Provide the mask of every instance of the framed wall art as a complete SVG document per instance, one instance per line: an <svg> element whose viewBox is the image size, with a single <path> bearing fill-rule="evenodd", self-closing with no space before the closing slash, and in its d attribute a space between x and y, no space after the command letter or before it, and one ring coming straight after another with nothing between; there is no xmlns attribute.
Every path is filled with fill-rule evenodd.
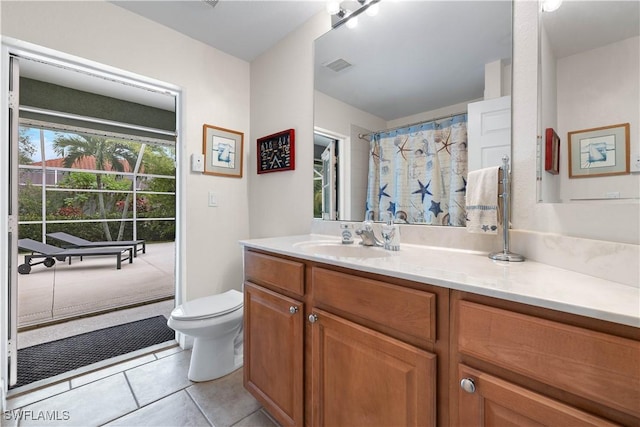
<svg viewBox="0 0 640 427"><path fill-rule="evenodd" d="M629 174L630 170L630 127L629 123L568 132L568 148L569 157L568 161L569 173L569 178L599 177L603 176Z"/></svg>
<svg viewBox="0 0 640 427"><path fill-rule="evenodd" d="M205 124L203 126L203 152L205 157L204 174L242 178L243 154L243 133Z"/></svg>
<svg viewBox="0 0 640 427"><path fill-rule="evenodd" d="M257 139L257 173L260 174L270 172L293 170L295 169L295 133L294 129L290 129Z"/></svg>
<svg viewBox="0 0 640 427"><path fill-rule="evenodd" d="M545 132L545 171L555 175L559 173L560 155L560 139L556 133L553 128L547 128Z"/></svg>

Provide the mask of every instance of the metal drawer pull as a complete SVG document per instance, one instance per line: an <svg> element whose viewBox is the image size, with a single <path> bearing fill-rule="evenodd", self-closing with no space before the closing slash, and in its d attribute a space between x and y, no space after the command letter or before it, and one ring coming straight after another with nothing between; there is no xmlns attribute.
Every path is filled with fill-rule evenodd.
<svg viewBox="0 0 640 427"><path fill-rule="evenodd" d="M310 314L308 318L309 322L313 324L314 323L318 320L318 316L315 314Z"/></svg>
<svg viewBox="0 0 640 427"><path fill-rule="evenodd" d="M298 311L298 307L294 306L290 306L289 308L289 312L292 314L296 314Z"/></svg>
<svg viewBox="0 0 640 427"><path fill-rule="evenodd" d="M476 389L476 387L473 379L469 378L464 378L460 381L460 385L463 390L469 393L474 393Z"/></svg>

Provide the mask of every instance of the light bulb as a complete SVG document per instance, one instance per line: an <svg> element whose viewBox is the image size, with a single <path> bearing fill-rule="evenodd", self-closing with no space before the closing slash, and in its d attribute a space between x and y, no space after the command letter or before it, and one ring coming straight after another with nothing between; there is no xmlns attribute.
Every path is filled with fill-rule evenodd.
<svg viewBox="0 0 640 427"><path fill-rule="evenodd" d="M338 13L340 9L340 5L338 1L328 1L326 6L326 10L330 15L334 15Z"/></svg>
<svg viewBox="0 0 640 427"><path fill-rule="evenodd" d="M373 16L377 15L379 11L379 7L378 3L377 3L370 5L366 10L366 14L369 16Z"/></svg>
<svg viewBox="0 0 640 427"><path fill-rule="evenodd" d="M542 6L542 10L545 12L551 12L557 10L561 5L562 4L562 0L544 0Z"/></svg>
<svg viewBox="0 0 640 427"><path fill-rule="evenodd" d="M345 25L346 25L347 28L352 29L358 26L358 20L357 16L356 16L348 19Z"/></svg>

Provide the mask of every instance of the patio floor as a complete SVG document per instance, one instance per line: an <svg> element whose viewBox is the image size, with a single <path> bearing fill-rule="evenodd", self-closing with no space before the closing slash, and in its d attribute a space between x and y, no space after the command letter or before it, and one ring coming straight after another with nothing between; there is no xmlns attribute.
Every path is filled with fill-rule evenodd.
<svg viewBox="0 0 640 427"><path fill-rule="evenodd" d="M116 269L115 257L86 257L81 262L79 258L74 258L71 265L64 262L57 262L51 269L41 265L34 266L28 275L18 275L18 329L22 330L75 318L111 311L115 309L166 299L172 299L175 292L174 267L175 261L175 243L147 243L145 255L140 252L130 265L128 261L123 262L120 270ZM19 257L20 264L25 260L22 253Z"/></svg>

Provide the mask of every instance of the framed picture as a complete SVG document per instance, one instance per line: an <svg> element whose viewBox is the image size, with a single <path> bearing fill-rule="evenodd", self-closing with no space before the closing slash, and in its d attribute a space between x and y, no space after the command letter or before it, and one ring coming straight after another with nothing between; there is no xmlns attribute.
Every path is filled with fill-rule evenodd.
<svg viewBox="0 0 640 427"><path fill-rule="evenodd" d="M204 174L213 175L235 177L242 178L243 154L243 133L205 124L203 126L203 149L205 160Z"/></svg>
<svg viewBox="0 0 640 427"><path fill-rule="evenodd" d="M545 171L555 175L559 173L560 155L560 140L558 136L555 131L551 128L547 128L545 134Z"/></svg>
<svg viewBox="0 0 640 427"><path fill-rule="evenodd" d="M568 139L569 157L568 161L569 171L569 178L597 177L626 174L630 174L630 127L629 123L576 131L568 133Z"/></svg>
<svg viewBox="0 0 640 427"><path fill-rule="evenodd" d="M257 139L257 173L260 174L270 172L282 171L295 169L295 132L293 128L264 137Z"/></svg>

